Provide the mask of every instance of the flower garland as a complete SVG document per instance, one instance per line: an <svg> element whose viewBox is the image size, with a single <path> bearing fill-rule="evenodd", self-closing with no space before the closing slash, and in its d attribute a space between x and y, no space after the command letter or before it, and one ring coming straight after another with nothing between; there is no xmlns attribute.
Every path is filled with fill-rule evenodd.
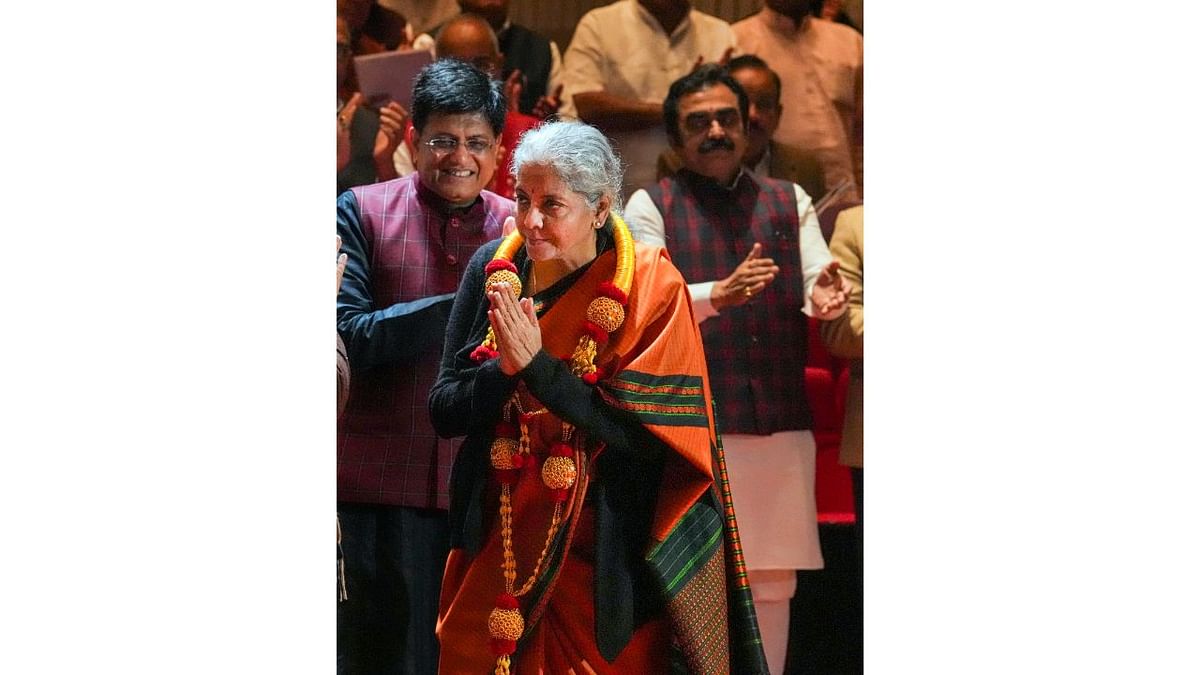
<svg viewBox="0 0 1200 675"><path fill-rule="evenodd" d="M533 473L538 462L531 452L529 425L536 416L549 412L544 408L528 412L523 409L515 391L506 405L490 451L492 465L501 484L500 519L505 586L488 618L491 651L498 657L494 675L509 675L512 654L526 626L517 598L529 592L535 584L555 536L562 522L562 510L578 475L571 440L574 427L563 420L560 441L553 444L540 470L541 478L555 504L545 543L529 577L520 589L516 589L516 564L513 552L511 489L524 472ZM599 284L598 294L589 305L582 326L582 334L569 360L572 373L593 387L601 379L594 362L599 349L623 323L634 271L634 245L627 226L617 213L611 213L617 260L613 279ZM485 269L487 292L500 283L509 283L517 296L521 296L522 284L512 257L525 242L519 231L514 231L506 237ZM485 339L470 355L478 364L499 356L493 329L489 326Z"/></svg>

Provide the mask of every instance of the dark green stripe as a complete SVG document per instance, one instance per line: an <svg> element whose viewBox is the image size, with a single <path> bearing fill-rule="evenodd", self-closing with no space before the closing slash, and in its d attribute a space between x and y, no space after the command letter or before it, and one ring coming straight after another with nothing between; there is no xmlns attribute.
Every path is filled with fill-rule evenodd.
<svg viewBox="0 0 1200 675"><path fill-rule="evenodd" d="M612 392L614 397L624 401L635 403L696 408L704 412L703 395L684 395L672 393L656 393L631 391L613 387Z"/></svg>
<svg viewBox="0 0 1200 675"><path fill-rule="evenodd" d="M650 387L672 386L677 387L702 387L703 378L699 376L676 374L678 375L658 375L629 370L622 370L613 380L618 383L622 381Z"/></svg>
<svg viewBox="0 0 1200 675"><path fill-rule="evenodd" d="M721 541L722 523L716 511L709 505L698 502L692 506L663 542L651 550L646 558L666 590L668 597L674 597L678 589L688 582L715 552L717 544Z"/></svg>
<svg viewBox="0 0 1200 675"><path fill-rule="evenodd" d="M652 424L666 426L707 427L708 421L704 415L687 415L683 414L677 415L636 411L632 411L646 424Z"/></svg>

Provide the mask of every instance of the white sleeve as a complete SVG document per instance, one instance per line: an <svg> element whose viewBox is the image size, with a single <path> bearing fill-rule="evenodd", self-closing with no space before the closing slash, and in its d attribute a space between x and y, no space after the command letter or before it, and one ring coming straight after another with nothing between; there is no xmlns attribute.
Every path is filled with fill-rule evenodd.
<svg viewBox="0 0 1200 675"><path fill-rule="evenodd" d="M561 81L564 86L562 105L558 114L568 117L578 117L573 97L576 93L604 90L606 81L606 56L600 34L602 29L592 11L582 17L576 27L572 40L563 58Z"/></svg>
<svg viewBox="0 0 1200 675"><path fill-rule="evenodd" d="M397 147L393 155L393 164L399 177L402 177L410 174L415 171L415 164L411 155L407 142L401 142Z"/></svg>
<svg viewBox="0 0 1200 675"><path fill-rule="evenodd" d="M665 225L661 214L645 189L638 189L629 199L624 211L624 218L634 239L648 245L666 247L665 236Z"/></svg>
<svg viewBox="0 0 1200 675"><path fill-rule="evenodd" d="M804 286L804 301L803 312L809 316L813 316L812 299L812 291L823 268L833 259L824 240L811 198L799 185L794 185L800 225L798 236Z"/></svg>
<svg viewBox="0 0 1200 675"><path fill-rule="evenodd" d="M666 247L665 236L665 224L661 214L645 189L639 189L630 198L625 209L624 218L634 239L648 245ZM714 281L688 284L697 324L720 313L712 306L711 295Z"/></svg>
<svg viewBox="0 0 1200 675"><path fill-rule="evenodd" d="M556 42L550 40L551 67L547 82L547 88L546 95L552 95L557 87L562 81L563 74L562 69L562 58Z"/></svg>

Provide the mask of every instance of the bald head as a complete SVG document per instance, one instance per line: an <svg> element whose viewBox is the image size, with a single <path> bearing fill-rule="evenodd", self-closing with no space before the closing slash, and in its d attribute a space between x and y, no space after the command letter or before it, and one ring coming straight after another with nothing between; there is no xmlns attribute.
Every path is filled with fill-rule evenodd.
<svg viewBox="0 0 1200 675"><path fill-rule="evenodd" d="M487 73L494 79L499 79L502 68L503 58L500 52L497 38L487 21L477 15L463 14L449 21L440 32L435 45L435 54L437 58L453 58L468 62Z"/></svg>

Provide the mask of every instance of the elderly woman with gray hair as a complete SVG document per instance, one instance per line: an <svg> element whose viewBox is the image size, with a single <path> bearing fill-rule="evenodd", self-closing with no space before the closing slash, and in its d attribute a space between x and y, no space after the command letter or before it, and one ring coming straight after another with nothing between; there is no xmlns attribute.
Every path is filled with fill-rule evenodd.
<svg viewBox="0 0 1200 675"><path fill-rule="evenodd" d="M741 559L733 508L712 416L704 353L683 279L661 248L634 243L620 215L621 167L608 142L596 129L578 122L551 122L525 134L513 157L517 213L510 235L481 247L469 263L451 312L439 376L428 398L434 427L444 437L466 436L451 474L451 550L442 587L438 626L442 673L693 672L766 672Z"/></svg>

